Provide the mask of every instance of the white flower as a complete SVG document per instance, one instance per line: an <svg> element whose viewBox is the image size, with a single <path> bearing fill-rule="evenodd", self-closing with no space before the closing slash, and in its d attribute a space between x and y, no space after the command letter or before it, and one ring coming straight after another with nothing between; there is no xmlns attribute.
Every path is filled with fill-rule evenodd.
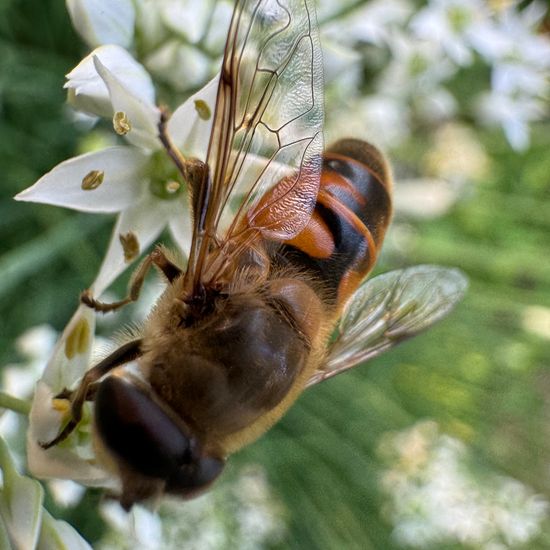
<svg viewBox="0 0 550 550"><path fill-rule="evenodd" d="M144 59L144 64L157 80L167 84L175 91L184 91L198 88L210 77L212 64L210 58L198 49L174 39L163 43L159 48L155 50Z"/></svg>
<svg viewBox="0 0 550 550"><path fill-rule="evenodd" d="M64 161L26 190L17 195L16 199L57 205L88 212L105 213L119 212L112 239L100 272L93 286L96 295L100 295L134 258L129 258L119 240L120 236L132 234L141 252L154 241L167 225L175 241L185 254L190 248L190 218L186 182L182 181L174 166L162 147L158 134L159 111L152 101L147 101L143 86L147 79L136 79L143 84L137 93L130 89L93 54L92 58L96 72L95 78L90 74L89 60L85 60L87 85L81 89L80 95L100 97L102 84L108 91L112 111L118 119L118 133L123 133L128 145L111 147ZM198 115L195 101L202 100L213 110L217 81L211 81L208 85L179 107L168 121L167 130L174 144L187 155L204 159L212 120L204 120ZM121 69L125 65L125 56L109 55L109 61L115 59ZM129 62L129 71L135 70L135 63Z"/></svg>
<svg viewBox="0 0 550 550"><path fill-rule="evenodd" d="M134 30L135 13L132 0L119 0L107 2L103 0L67 0L67 7L74 27L90 47L94 48L103 44L116 44L127 48L132 42Z"/></svg>
<svg viewBox="0 0 550 550"><path fill-rule="evenodd" d="M242 550L252 550L277 545L285 533L284 510L270 486L262 468L254 465L245 467L230 481L221 481L215 491L208 492L184 504L173 498L163 498L154 514L137 504L130 513L125 513L117 502L106 502L101 505L100 512L110 528L98 545L99 550L131 549L136 550L178 550L183 547L187 550L224 550L228 548L238 548Z"/></svg>
<svg viewBox="0 0 550 550"><path fill-rule="evenodd" d="M205 35L208 29L209 22L216 2L212 0L157 0L157 8L165 26L173 32L180 36L184 37L185 41L193 44L199 42Z"/></svg>
<svg viewBox="0 0 550 550"><path fill-rule="evenodd" d="M547 110L543 101L532 98L502 94L493 91L481 95L478 101L477 112L479 119L486 124L502 126L508 141L513 148L519 151L527 150L530 142L529 133L529 124L542 118Z"/></svg>
<svg viewBox="0 0 550 550"><path fill-rule="evenodd" d="M422 219L429 219L442 216L447 213L452 206L456 203L458 196L458 189L446 180L433 178L419 178L415 179L400 180L395 184L394 207L396 212L410 217Z"/></svg>
<svg viewBox="0 0 550 550"><path fill-rule="evenodd" d="M130 75L129 82L137 87L137 92L131 90L105 66L94 52L71 75L70 83L79 89L81 98L101 97L108 93L110 113L115 113L115 127L127 143L80 156L61 163L32 186L18 195L17 199L52 204L89 212L106 213L119 212L112 239L99 272L91 287L95 296L101 295L114 279L157 238L163 229L168 226L176 243L184 253L188 252L191 231L186 182L181 181L158 137L159 110L154 103L148 79L134 61L116 47L103 47L98 50L108 63L115 63L120 73ZM90 415L86 406L84 419L69 440L46 451L38 443L50 441L56 436L67 413L62 402L54 402L53 397L66 388L72 388L91 365L95 326L95 312L84 306L80 306L63 333L38 384L32 406L27 442L27 450L30 470L37 476L72 479L90 485L104 485L114 483L109 475L95 464L90 438ZM210 131L211 120L199 117L195 101L201 100L213 110L217 81L213 81L175 111L166 126L172 142L189 156L204 157ZM131 235L138 249L129 251L120 242L120 236Z"/></svg>
<svg viewBox="0 0 550 550"><path fill-rule="evenodd" d="M2 388L9 395L22 399L27 399L32 395L37 379L44 368L48 356L54 348L57 332L48 325L41 325L29 329L16 340L17 352L27 360L23 363L5 365L2 369ZM7 410L0 416L0 433L7 438L11 446L12 441L20 438L23 423L21 415Z"/></svg>
<svg viewBox="0 0 550 550"><path fill-rule="evenodd" d="M16 469L5 442L0 437L0 468L2 472L2 485L0 489L0 547L5 548L52 550L92 550L87 542L66 522L54 519L43 507L44 492L39 482L19 474Z"/></svg>
<svg viewBox="0 0 550 550"><path fill-rule="evenodd" d="M529 124L548 116L547 100L550 93L550 40L543 34L536 31L548 8L539 2L532 2L521 11L511 6L481 28L472 28L469 39L473 46L492 66L491 83L491 92L483 94L478 103L478 115L482 122L502 126L508 140L515 150L525 150L529 144Z"/></svg>
<svg viewBox="0 0 550 550"><path fill-rule="evenodd" d="M390 45L392 57L390 62L381 77L378 86L378 92L400 98L404 101L430 95L443 82L447 80L456 73L456 67L439 48L434 48L430 41L419 39L396 31L392 37Z"/></svg>
<svg viewBox="0 0 550 550"><path fill-rule="evenodd" d="M380 46L386 45L391 42L391 36L394 31L403 27L415 9L408 0L373 0L363 7L353 10L349 16L337 19L322 28L323 37L328 35L334 40L344 44L351 44L355 42L365 42ZM318 10L320 21L323 17L322 12ZM341 3L335 3L337 8L341 8ZM329 13L324 17L330 17Z"/></svg>
<svg viewBox="0 0 550 550"><path fill-rule="evenodd" d="M129 89L136 96L146 103L155 103L155 90L151 78L143 66L139 63L122 47L115 45L105 45L97 48L87 56L71 71L67 75L68 80L64 87L68 90L68 102L76 109L94 115L105 117L113 116L113 106L106 83L98 75L94 61L95 57Z"/></svg>
<svg viewBox="0 0 550 550"><path fill-rule="evenodd" d="M128 514L116 501L107 501L101 504L100 512L110 528L110 532L105 539L98 547L102 550L128 549L137 550L152 550L169 549L163 538L161 519L157 514L140 505L134 505Z"/></svg>
<svg viewBox="0 0 550 550"><path fill-rule="evenodd" d="M486 2L479 0L431 0L428 5L413 18L410 24L412 30L420 38L429 41L434 46L442 48L449 57L456 63L460 65L469 65L473 60L469 37L474 27L486 21L490 15Z"/></svg>
<svg viewBox="0 0 550 550"><path fill-rule="evenodd" d="M528 4L524 9L519 10L514 5L499 13L497 17L485 23L481 29L474 25L469 35L469 40L479 53L490 63L510 62L514 61L541 68L550 68L550 41L547 36L538 33L538 28L548 9L543 3L534 1Z"/></svg>
<svg viewBox="0 0 550 550"><path fill-rule="evenodd" d="M408 137L410 131L409 124L410 114L406 104L398 98L383 94L378 94L362 98L344 106L340 111L334 111L325 128L328 143L345 135L354 135L359 136L383 148L399 145Z"/></svg>
<svg viewBox="0 0 550 550"><path fill-rule="evenodd" d="M392 466L382 476L382 486L391 501L388 509L394 528L393 536L403 545L420 548L447 546L457 544L478 548L487 548L498 542L504 543L503 548L516 548L524 545L541 532L542 523L546 520L549 506L547 501L533 493L530 488L514 479L490 473L480 478L470 466L470 456L467 448L460 440L438 433L438 426L433 422L420 422L410 429L396 434L387 434L380 449Z"/></svg>
<svg viewBox="0 0 550 550"><path fill-rule="evenodd" d="M67 402L54 402L53 397L66 388L71 388L89 367L92 355L93 339L95 324L95 312L84 306L80 306L62 334L37 385L29 418L29 427L27 435L27 454L29 470L37 477L46 478L66 478L90 485L103 485L109 483L109 476L101 469L95 466L89 437L90 423L89 413L79 425L76 435L63 445L45 451L39 443L51 441L57 434L67 413Z"/></svg>

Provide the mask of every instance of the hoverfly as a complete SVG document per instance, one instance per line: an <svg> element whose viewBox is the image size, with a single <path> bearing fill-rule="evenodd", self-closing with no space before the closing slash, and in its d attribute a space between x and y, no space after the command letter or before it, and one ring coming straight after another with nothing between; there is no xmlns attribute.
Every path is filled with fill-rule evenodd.
<svg viewBox="0 0 550 550"><path fill-rule="evenodd" d="M459 271L427 265L386 274L364 283L377 258L392 213L392 184L388 165L376 147L356 139L344 139L323 151L323 86L321 53L312 0L236 0L224 53L206 161L185 158L172 144L165 129L166 115L159 123L159 137L190 189L193 229L192 244L186 267L176 264L161 246L148 255L134 275L128 298L113 304L101 303L85 291L80 300L97 311L108 312L136 299L148 269L155 265L168 283L138 336L124 344L88 371L75 391L64 391L62 396L71 399L70 420L54 440L42 445L46 449L64 440L79 424L85 400L94 400L94 443L99 460L121 480L120 502L127 510L136 502L167 493L188 498L206 489L220 474L229 455L266 432L285 412L304 389L371 358L443 317L462 295L466 284Z"/></svg>

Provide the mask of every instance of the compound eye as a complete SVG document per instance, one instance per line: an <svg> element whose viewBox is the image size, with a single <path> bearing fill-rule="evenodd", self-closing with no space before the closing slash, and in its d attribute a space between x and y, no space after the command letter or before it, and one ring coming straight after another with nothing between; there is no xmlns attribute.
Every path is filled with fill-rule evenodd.
<svg viewBox="0 0 550 550"><path fill-rule="evenodd" d="M219 476L223 469L225 464L225 460L207 456L202 456L190 464L183 464L174 475L167 480L165 490L169 493L178 495L182 497L189 497L194 496L199 493L208 488L213 481Z"/></svg>
<svg viewBox="0 0 550 550"><path fill-rule="evenodd" d="M171 477L183 464L191 461L191 446L190 439L150 396L136 386L118 377L111 376L106 378L99 386L95 401L95 423L102 440L106 447L140 473L146 476L164 479Z"/></svg>

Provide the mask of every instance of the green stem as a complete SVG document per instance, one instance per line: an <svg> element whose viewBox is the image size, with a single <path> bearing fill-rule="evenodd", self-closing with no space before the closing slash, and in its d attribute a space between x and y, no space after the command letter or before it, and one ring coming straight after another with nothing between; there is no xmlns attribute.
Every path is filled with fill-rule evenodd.
<svg viewBox="0 0 550 550"><path fill-rule="evenodd" d="M8 409L23 415L28 415L30 413L31 405L28 401L20 399L0 391L0 408Z"/></svg>

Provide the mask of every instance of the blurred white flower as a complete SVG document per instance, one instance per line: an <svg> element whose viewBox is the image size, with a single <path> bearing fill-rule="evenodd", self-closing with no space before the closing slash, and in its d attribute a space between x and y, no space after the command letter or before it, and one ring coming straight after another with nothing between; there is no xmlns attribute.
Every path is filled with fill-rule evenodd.
<svg viewBox="0 0 550 550"><path fill-rule="evenodd" d="M475 131L466 125L455 123L448 123L438 129L433 136L433 144L423 162L425 172L431 176L444 179L455 184L462 184L482 181L488 173L490 166L490 160Z"/></svg>
<svg viewBox="0 0 550 550"><path fill-rule="evenodd" d="M49 355L53 350L57 336L56 331L48 325L41 325L29 329L17 339L15 345L16 349L25 362L5 365L2 369L2 389L9 395L22 399L29 399L32 395L37 379L43 371ZM5 409L0 416L0 434L8 440L11 449L18 448L22 442L21 438L24 421L19 413ZM16 453L14 459L19 463L23 459Z"/></svg>
<svg viewBox="0 0 550 550"><path fill-rule="evenodd" d="M522 151L526 150L530 144L529 127L530 123L539 120L545 116L547 107L543 101L532 97L524 97L504 94L494 91L481 94L476 107L477 115L481 122L490 125L501 126L509 143L515 150Z"/></svg>
<svg viewBox="0 0 550 550"><path fill-rule="evenodd" d="M538 305L533 305L525 308L522 314L521 323L524 330L547 340L550 340L550 308Z"/></svg>
<svg viewBox="0 0 550 550"><path fill-rule="evenodd" d="M391 61L385 69L378 85L379 92L392 94L402 97L417 97L421 95L429 95L432 89L438 88L439 84L454 75L457 69L448 57L428 40L419 40L415 37L400 33L395 33L391 38L390 46L391 56Z"/></svg>
<svg viewBox="0 0 550 550"><path fill-rule="evenodd" d="M345 135L358 136L371 142L384 149L397 146L408 138L410 131L410 113L405 104L401 101L389 95L376 94L351 101L339 110L333 109L327 119L327 123L325 127L325 133L328 143Z"/></svg>
<svg viewBox="0 0 550 550"><path fill-rule="evenodd" d="M420 11L410 22L411 29L418 38L429 41L432 46L441 48L449 58L459 65L468 65L474 60L470 44L469 37L472 32L483 32L480 27L489 19L490 14L487 2L480 0L430 0L427 6Z"/></svg>
<svg viewBox="0 0 550 550"><path fill-rule="evenodd" d="M428 219L439 217L447 213L452 206L456 203L458 196L458 190L456 186L445 180L441 179L416 178L414 179L399 180L395 182L394 197L394 207L396 212L413 218Z"/></svg>
<svg viewBox="0 0 550 550"><path fill-rule="evenodd" d="M53 479L48 482L48 486L51 494L56 504L60 506L67 507L74 506L80 502L86 490L84 486L71 480L59 479Z"/></svg>
<svg viewBox="0 0 550 550"><path fill-rule="evenodd" d="M199 87L209 78L212 72L212 61L207 55L198 49L174 39L165 42L158 48L144 58L144 64L157 80L162 83L167 84L175 91L181 92Z"/></svg>
<svg viewBox="0 0 550 550"><path fill-rule="evenodd" d="M526 5L524 9L519 9L515 3L500 11L480 29L475 28L469 36L469 40L478 52L490 63L508 62L513 60L537 67L546 68L550 67L550 60L548 56L550 45L550 40L546 35L538 33L538 29L548 10L548 6L544 2L534 1Z"/></svg>
<svg viewBox="0 0 550 550"><path fill-rule="evenodd" d="M166 28L183 38L188 43L194 44L203 38L207 32L209 23L216 3L214 0L157 0L157 9Z"/></svg>
<svg viewBox="0 0 550 550"><path fill-rule="evenodd" d="M418 114L422 120L434 125L440 124L453 118L458 114L459 109L458 100L445 88L441 86L431 89L429 94L423 94L415 99L415 107Z"/></svg>
<svg viewBox="0 0 550 550"><path fill-rule="evenodd" d="M161 502L156 514L138 505L128 515L116 502L106 502L101 505L101 513L111 529L97 547L101 550L179 550L183 548L187 550L223 550L236 547L240 550L259 550L277 543L283 536L285 529L283 508L272 492L262 469L258 466L249 466L242 469L234 481L221 482L215 490L183 504L177 500L165 499Z"/></svg>
<svg viewBox="0 0 550 550"><path fill-rule="evenodd" d="M371 43L377 46L381 47L391 42L392 33L397 29L403 28L414 11L414 6L407 0L372 0L363 6L359 6L348 15L340 18L335 18L322 28L322 34L323 38L327 37L349 46L359 42ZM334 6L333 11L342 7L340 2L333 2ZM323 17L320 13L321 21Z"/></svg>
<svg viewBox="0 0 550 550"><path fill-rule="evenodd" d="M94 48L103 44L116 44L127 48L132 42L134 31L135 12L132 0L118 0L109 2L104 0L67 0L67 6L73 25L79 34L90 47Z"/></svg>
<svg viewBox="0 0 550 550"><path fill-rule="evenodd" d="M549 505L543 498L536 495L526 486L514 479L490 474L479 478L469 466L469 454L465 445L459 440L440 434L436 423L427 421L420 423L408 430L394 434L390 434L382 441L381 452L389 466L382 478L382 486L389 499L389 515L394 527L394 536L400 544L420 548L450 545L457 543L478 548L498 547L514 549L526 544L540 533L542 523L548 516Z"/></svg>
<svg viewBox="0 0 550 550"><path fill-rule="evenodd" d="M50 325L40 325L29 329L16 339L15 346L16 350L27 362L7 365L2 368L2 388L9 394L19 398L27 398L31 395L37 377L42 371L44 367L48 356L53 350L57 336L56 332Z"/></svg>
<svg viewBox="0 0 550 550"><path fill-rule="evenodd" d="M470 40L473 46L492 66L491 89L480 97L477 110L480 120L488 124L502 126L508 141L515 150L525 150L529 144L529 127L531 123L547 117L549 113L548 100L550 93L550 40L546 34L538 33L538 28L549 8L542 3L534 1L528 4L524 9L520 10L513 6L501 11L489 24L470 34Z"/></svg>
<svg viewBox="0 0 550 550"><path fill-rule="evenodd" d="M135 505L129 513L125 512L117 501L106 501L101 504L100 511L102 516L110 527L110 532L99 546L100 550L154 550L169 549L163 537L161 520L158 514L140 505Z"/></svg>

